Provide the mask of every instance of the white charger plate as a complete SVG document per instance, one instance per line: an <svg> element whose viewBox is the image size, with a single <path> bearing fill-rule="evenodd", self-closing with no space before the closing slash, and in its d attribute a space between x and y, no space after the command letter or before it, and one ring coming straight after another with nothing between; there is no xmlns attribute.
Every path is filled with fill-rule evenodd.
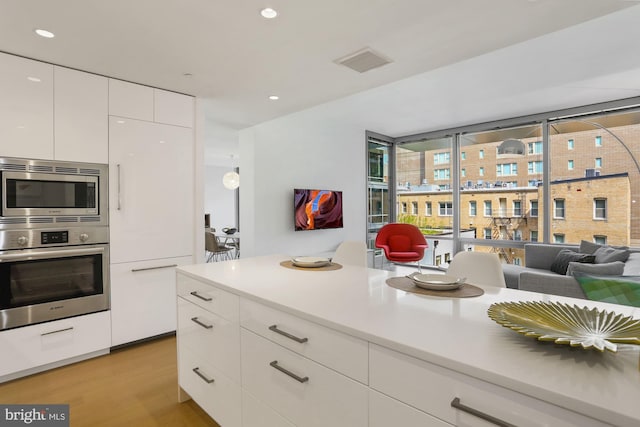
<svg viewBox="0 0 640 427"><path fill-rule="evenodd" d="M452 290L458 288L464 284L464 279L440 274L414 274L410 276L415 285L421 288L433 290Z"/></svg>
<svg viewBox="0 0 640 427"><path fill-rule="evenodd" d="M307 256L301 257L292 258L292 262L295 266L309 268L313 268L322 267L330 264L330 259L325 257L314 257Z"/></svg>

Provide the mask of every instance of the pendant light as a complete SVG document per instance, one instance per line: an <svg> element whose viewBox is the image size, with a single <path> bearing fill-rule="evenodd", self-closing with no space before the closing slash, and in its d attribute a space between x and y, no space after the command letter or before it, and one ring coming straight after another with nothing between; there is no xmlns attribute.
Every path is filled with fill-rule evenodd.
<svg viewBox="0 0 640 427"><path fill-rule="evenodd" d="M225 173L222 180L224 187L230 190L234 190L238 188L240 183L240 178L235 166L233 171ZM234 160L234 155L230 154L232 166L233 166Z"/></svg>
<svg viewBox="0 0 640 427"><path fill-rule="evenodd" d="M239 175L237 172L233 171L232 172L228 172L223 175L223 183L224 187L228 189L233 190L237 189L239 187L240 179Z"/></svg>

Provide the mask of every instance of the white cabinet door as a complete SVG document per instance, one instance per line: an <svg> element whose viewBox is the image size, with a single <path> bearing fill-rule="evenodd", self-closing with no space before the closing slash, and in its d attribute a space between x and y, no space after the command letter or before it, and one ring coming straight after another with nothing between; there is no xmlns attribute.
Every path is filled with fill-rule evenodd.
<svg viewBox="0 0 640 427"><path fill-rule="evenodd" d="M450 427L452 425L403 403L375 391L369 389L369 427L387 427L391 426L414 427Z"/></svg>
<svg viewBox="0 0 640 427"><path fill-rule="evenodd" d="M180 348L191 351L198 359L205 360L236 382L240 384L240 329L238 321L230 321L204 309L197 305L181 297L177 297L178 319L177 331Z"/></svg>
<svg viewBox="0 0 640 427"><path fill-rule="evenodd" d="M154 121L154 88L113 79L109 79L109 115L124 117L148 121Z"/></svg>
<svg viewBox="0 0 640 427"><path fill-rule="evenodd" d="M1 156L43 159L53 159L53 65L0 53L0 152Z"/></svg>
<svg viewBox="0 0 640 427"><path fill-rule="evenodd" d="M62 67L54 66L55 107L54 144L54 156L56 160L102 163L108 163L108 78Z"/></svg>
<svg viewBox="0 0 640 427"><path fill-rule="evenodd" d="M211 364L208 359L203 359L192 353L187 349L179 347L178 352L178 370L179 386L206 412L222 427L242 427L242 402L240 386Z"/></svg>
<svg viewBox="0 0 640 427"><path fill-rule="evenodd" d="M158 89L154 89L154 121L160 123L171 124L186 127L194 127L194 98L190 96L167 91Z"/></svg>
<svg viewBox="0 0 640 427"><path fill-rule="evenodd" d="M243 390L242 395L242 427L295 427L294 425L273 410L257 399L249 393Z"/></svg>
<svg viewBox="0 0 640 427"><path fill-rule="evenodd" d="M0 382L19 377L19 372L62 361L90 353L108 350L110 346L110 311L104 311L96 313L64 319L13 329L0 332Z"/></svg>
<svg viewBox="0 0 640 427"><path fill-rule="evenodd" d="M110 198L111 262L116 263L191 255L193 250L193 202L194 198L193 155L193 129L110 116L109 132Z"/></svg>
<svg viewBox="0 0 640 427"><path fill-rule="evenodd" d="M453 425L472 426L488 426L493 425L481 418L486 415L510 424L525 427L570 427L574 426L595 427L606 425L599 421L548 403L441 367L377 345L370 344L370 387ZM454 404L474 409L454 408Z"/></svg>
<svg viewBox="0 0 640 427"><path fill-rule="evenodd" d="M111 294L112 346L115 346L158 335L176 330L176 303L175 266L193 263L191 257L176 258L111 265Z"/></svg>
<svg viewBox="0 0 640 427"><path fill-rule="evenodd" d="M253 333L241 328L241 371L243 389L251 394L295 425L301 427L365 427L368 423L368 389L363 385L353 380Z"/></svg>

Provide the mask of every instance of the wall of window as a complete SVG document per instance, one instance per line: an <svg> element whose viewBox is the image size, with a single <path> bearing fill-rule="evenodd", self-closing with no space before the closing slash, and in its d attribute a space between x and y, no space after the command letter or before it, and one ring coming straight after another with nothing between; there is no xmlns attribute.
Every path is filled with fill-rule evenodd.
<svg viewBox="0 0 640 427"><path fill-rule="evenodd" d="M415 224L422 229L428 241L449 241L454 253L463 248L496 252L507 263L524 262L523 245L528 241L578 244L582 240L615 245L640 246L640 141L640 98L609 103L592 107L598 113L590 113L586 107L541 115L393 139L392 144L396 180L390 184L395 190L391 196L398 211L390 220ZM426 256L423 264L428 265L446 258L436 251ZM403 202L416 207L405 214L400 210Z"/></svg>

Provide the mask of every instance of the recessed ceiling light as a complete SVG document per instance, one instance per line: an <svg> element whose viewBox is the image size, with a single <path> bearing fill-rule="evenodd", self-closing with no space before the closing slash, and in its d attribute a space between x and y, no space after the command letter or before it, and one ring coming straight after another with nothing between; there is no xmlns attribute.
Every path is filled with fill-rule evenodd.
<svg viewBox="0 0 640 427"><path fill-rule="evenodd" d="M120 124L124 124L126 122L123 120L116 120L116 123Z"/></svg>
<svg viewBox="0 0 640 427"><path fill-rule="evenodd" d="M35 32L38 35L45 38L51 38L55 37L55 34L49 31L42 29L36 29Z"/></svg>
<svg viewBox="0 0 640 427"><path fill-rule="evenodd" d="M261 10L260 14L265 18L268 19L272 19L276 17L278 15L277 11L271 8L266 8L262 10Z"/></svg>
<svg viewBox="0 0 640 427"><path fill-rule="evenodd" d="M276 95L273 95L269 96L269 99L272 100L278 100L279 98L280 97Z"/></svg>
<svg viewBox="0 0 640 427"><path fill-rule="evenodd" d="M36 77L30 76L28 76L27 79L28 80L32 82L41 82L41 79Z"/></svg>

